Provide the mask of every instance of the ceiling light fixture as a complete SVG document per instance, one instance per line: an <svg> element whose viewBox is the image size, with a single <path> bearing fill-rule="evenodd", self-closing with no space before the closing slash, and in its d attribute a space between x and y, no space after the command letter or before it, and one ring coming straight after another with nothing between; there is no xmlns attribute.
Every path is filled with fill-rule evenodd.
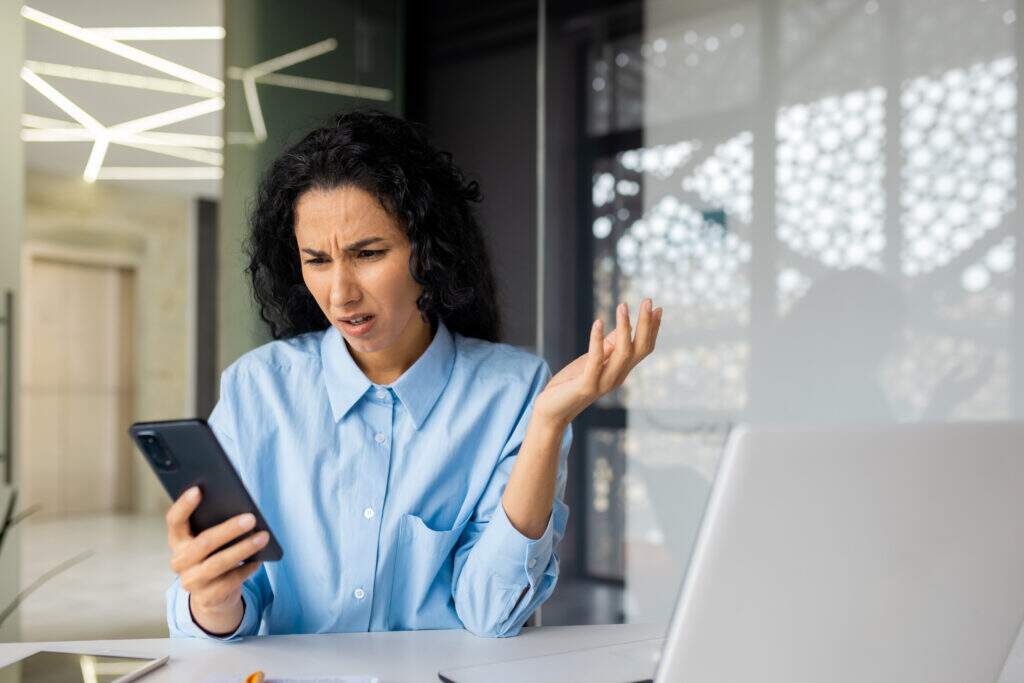
<svg viewBox="0 0 1024 683"><path fill-rule="evenodd" d="M76 122L30 114L22 113L21 120L22 125L31 128L43 129L54 128L77 128L80 126Z"/></svg>
<svg viewBox="0 0 1024 683"><path fill-rule="evenodd" d="M333 81L275 73L262 76L256 79L259 83L277 86L371 100L384 101L390 101L394 98L392 91L387 89Z"/></svg>
<svg viewBox="0 0 1024 683"><path fill-rule="evenodd" d="M29 118L30 122L40 124L57 121L56 127L22 131L22 139L28 141L42 141L48 137L52 140L57 137L74 138L84 141L92 140L94 144L82 177L89 184L106 175L101 175L102 165L111 142L152 151L159 151L151 148L164 148L163 154L180 157L184 155L189 159L218 164L223 163L223 157L218 153L201 150L187 151L178 150L167 152L168 145L161 145L157 137L155 141L139 140L137 136L150 130L193 118L222 109L224 105L223 98L215 97L152 115L106 127L26 66L20 71L23 80L80 124L82 129L70 128L67 122L41 117Z"/></svg>
<svg viewBox="0 0 1024 683"><path fill-rule="evenodd" d="M160 145L214 149L218 150L223 148L224 144L223 138L219 136L160 132L156 131L145 131L128 137L150 145Z"/></svg>
<svg viewBox="0 0 1024 683"><path fill-rule="evenodd" d="M224 82L194 70L107 37L27 6L23 6L20 13L24 18L81 41L148 67L202 87L217 93L222 93L224 89Z"/></svg>
<svg viewBox="0 0 1024 683"><path fill-rule="evenodd" d="M124 41L166 41L189 40L222 40L225 36L225 29L221 26L159 26L157 27L91 27L86 30L113 40Z"/></svg>
<svg viewBox="0 0 1024 683"><path fill-rule="evenodd" d="M103 125L44 80L24 66L21 70L21 78L38 92L86 128L93 134L95 141L83 175L85 181L91 183L95 181L109 144L109 137Z"/></svg>
<svg viewBox="0 0 1024 683"><path fill-rule="evenodd" d="M194 103L148 116L118 124L110 127L110 132L116 134L136 133L162 127L221 110L224 106L224 99L216 97Z"/></svg>
<svg viewBox="0 0 1024 683"><path fill-rule="evenodd" d="M28 60L21 76L33 87L80 124L43 117L23 116L22 140L31 142L90 141L94 143L84 175L86 180L136 177L131 169L122 168L109 172L101 167L109 145L116 144L217 165L223 164L223 155L215 151L223 148L225 141L222 137L159 132L151 130L223 109L224 82L118 41L222 40L225 35L224 27L208 26L132 27L82 27L24 5L20 12L24 18L83 42L169 75L177 80ZM391 101L394 96L390 89L275 73L279 71L337 49L337 40L329 38L246 68L229 67L229 77L242 82L244 96L253 130L249 132L236 131L227 133L227 143L254 144L267 139L267 130L256 83L370 100ZM55 77L203 97L202 101L106 128L38 75ZM190 178L204 170L178 170L161 178L179 177L182 172ZM152 179L154 170L139 167L138 174Z"/></svg>
<svg viewBox="0 0 1024 683"><path fill-rule="evenodd" d="M254 142L263 142L267 137L267 131L256 86L257 79L277 71L332 51L337 48L337 40L327 39L246 68L234 67L228 69L233 78L242 81L243 90L253 129ZM229 141L233 137L229 133Z"/></svg>
<svg viewBox="0 0 1024 683"><path fill-rule="evenodd" d="M22 130L22 140L46 142L92 140L94 135L87 129L73 122L28 114L22 114L21 124L30 130ZM116 135L112 141L125 140L155 146L189 147L207 149L222 149L224 145L223 137L208 135L161 132L157 131L147 131L142 133Z"/></svg>
<svg viewBox="0 0 1024 683"><path fill-rule="evenodd" d="M95 134L101 134L104 129L103 125L43 79L26 67L22 67L20 74L22 79L34 89L80 124Z"/></svg>
<svg viewBox="0 0 1024 683"><path fill-rule="evenodd" d="M163 145L153 145L131 140L121 139L116 144L172 157L218 166L223 165L223 155L218 152L177 146Z"/></svg>
<svg viewBox="0 0 1024 683"><path fill-rule="evenodd" d="M107 134L97 135L83 174L83 179L87 182L92 183L96 180L103 163L110 142L110 138Z"/></svg>
<svg viewBox="0 0 1024 683"><path fill-rule="evenodd" d="M220 150L223 146L223 141L219 137L212 140L201 140L202 144L194 144L189 135L182 134L179 140L176 133L165 133L173 137L158 137L159 133L146 132L129 135L111 135L111 142L118 144L143 144L149 147L186 147L203 150ZM77 126L73 128L29 128L22 131L22 139L27 142L90 142L96 139L95 134L87 128Z"/></svg>
<svg viewBox="0 0 1024 683"><path fill-rule="evenodd" d="M68 65L26 60L24 65L34 72L41 75L141 89L200 97L218 96L219 93L197 85L180 80L140 75Z"/></svg>
<svg viewBox="0 0 1024 683"><path fill-rule="evenodd" d="M214 180L223 178L223 169L219 167L206 166L202 167L104 167L99 174L99 179L118 180Z"/></svg>
<svg viewBox="0 0 1024 683"><path fill-rule="evenodd" d="M327 39L246 68L232 66L227 69L228 78L242 82L243 90L253 131L228 131L226 138L228 144L253 144L266 140L267 132L257 88L258 83L315 92L380 101L391 101L394 97L392 90L355 84L275 73L280 70L337 49L336 39Z"/></svg>
<svg viewBox="0 0 1024 683"><path fill-rule="evenodd" d="M152 134L142 134L119 136L107 136L107 143L149 151L167 156L186 159L214 165L223 165L223 155L219 152L196 148L192 146L168 144L167 141L150 139ZM22 130L20 136L24 142L94 142L98 139L96 135L87 129L79 127L73 128L31 129Z"/></svg>

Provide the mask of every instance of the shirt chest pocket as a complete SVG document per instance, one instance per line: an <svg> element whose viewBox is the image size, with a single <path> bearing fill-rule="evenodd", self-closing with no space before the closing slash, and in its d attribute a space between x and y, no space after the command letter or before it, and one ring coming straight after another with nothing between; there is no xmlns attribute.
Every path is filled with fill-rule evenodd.
<svg viewBox="0 0 1024 683"><path fill-rule="evenodd" d="M405 514L400 523L391 591L388 629L395 630L457 628L461 626L454 610L452 594L452 578L455 547L463 530L462 526L448 530L436 530L428 526L418 515Z"/></svg>

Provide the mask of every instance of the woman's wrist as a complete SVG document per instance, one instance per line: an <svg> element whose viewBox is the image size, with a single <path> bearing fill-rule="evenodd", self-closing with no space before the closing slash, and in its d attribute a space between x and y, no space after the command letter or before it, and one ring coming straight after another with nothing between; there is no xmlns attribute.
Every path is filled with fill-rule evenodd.
<svg viewBox="0 0 1024 683"><path fill-rule="evenodd" d="M502 499L502 504L509 521L517 531L533 541L540 538L546 528L551 512L559 461L560 447L567 423L534 412L531 416L522 445L511 472Z"/></svg>
<svg viewBox="0 0 1024 683"><path fill-rule="evenodd" d="M245 603L241 595L236 602L224 608L205 609L196 606L189 595L189 608L193 622L209 635L216 637L225 637L235 632L241 624L244 617Z"/></svg>
<svg viewBox="0 0 1024 683"><path fill-rule="evenodd" d="M546 444L551 443L560 444L565 432L571 421L566 419L546 415L542 413L535 412L531 416L530 420L527 426L527 434L530 441ZM534 438L530 439L531 434Z"/></svg>

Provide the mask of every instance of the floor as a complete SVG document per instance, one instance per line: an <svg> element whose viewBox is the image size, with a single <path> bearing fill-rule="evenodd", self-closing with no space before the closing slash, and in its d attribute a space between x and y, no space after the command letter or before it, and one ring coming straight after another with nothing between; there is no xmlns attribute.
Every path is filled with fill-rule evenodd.
<svg viewBox="0 0 1024 683"><path fill-rule="evenodd" d="M21 640L26 641L167 637L163 593L175 578L168 566L169 559L164 521L161 516L106 515L44 520L26 519L21 534L21 585L23 589L52 568L86 551L93 551L93 555L52 578L27 597L19 608Z"/></svg>
<svg viewBox="0 0 1024 683"><path fill-rule="evenodd" d="M174 577L168 566L169 556L163 517L157 516L107 515L48 520L26 519L21 534L21 585L23 589L52 568L88 550L94 554L51 579L26 598L19 608L22 641L166 637L164 593ZM614 623L621 620L621 588L563 577L555 593L543 607L542 618L543 625Z"/></svg>
<svg viewBox="0 0 1024 683"><path fill-rule="evenodd" d="M554 593L542 607L541 624L547 626L620 623L624 622L623 603L623 588L614 585L571 577L561 577Z"/></svg>

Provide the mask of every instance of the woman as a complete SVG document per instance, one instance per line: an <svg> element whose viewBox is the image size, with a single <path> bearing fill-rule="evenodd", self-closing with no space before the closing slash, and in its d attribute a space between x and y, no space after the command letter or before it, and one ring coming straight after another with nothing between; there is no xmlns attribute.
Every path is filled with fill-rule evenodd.
<svg viewBox="0 0 1024 683"><path fill-rule="evenodd" d="M414 125L381 113L349 113L305 137L271 164L262 182L252 215L249 273L261 314L276 340L244 355L222 374L220 399L209 422L285 550L284 559L270 564L240 563L267 542L265 532L237 541L255 525L251 515L242 515L192 537L187 520L201 498L197 488L186 492L166 514L172 567L178 578L166 594L170 634L227 638L258 634L460 628L485 636L511 636L553 591L559 568L554 548L565 531L568 509L562 501L572 419L600 396L622 383L630 369L653 350L662 312L644 300L634 340L625 305L619 307L616 331L605 338L600 320L592 326L589 351L552 378L543 360L497 341L500 328L494 281L480 228L471 209L480 192Z"/></svg>

